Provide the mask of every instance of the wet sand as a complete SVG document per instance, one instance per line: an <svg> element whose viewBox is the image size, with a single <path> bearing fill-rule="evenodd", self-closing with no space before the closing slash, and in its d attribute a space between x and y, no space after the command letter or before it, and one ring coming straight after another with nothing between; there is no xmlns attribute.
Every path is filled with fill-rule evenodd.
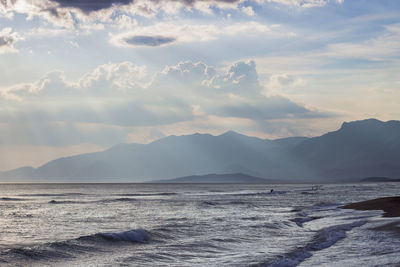
<svg viewBox="0 0 400 267"><path fill-rule="evenodd" d="M380 210L384 211L383 217L400 217L400 196L395 196L397 197L391 197L379 198L371 200L360 202L353 203L346 205L342 206L343 209L369 210Z"/></svg>
<svg viewBox="0 0 400 267"><path fill-rule="evenodd" d="M340 207L344 209L369 210L380 210L384 211L383 217L400 217L400 197L384 197L386 198L381 198L360 202L353 203ZM400 220L392 222L373 228L370 230L383 231L388 231L392 232L400 237Z"/></svg>

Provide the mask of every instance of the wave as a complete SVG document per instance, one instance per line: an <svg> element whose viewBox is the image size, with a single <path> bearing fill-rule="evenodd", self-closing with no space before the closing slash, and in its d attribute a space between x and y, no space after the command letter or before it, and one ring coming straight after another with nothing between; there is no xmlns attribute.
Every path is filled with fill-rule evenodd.
<svg viewBox="0 0 400 267"><path fill-rule="evenodd" d="M237 206L245 205L249 207L258 207L257 205L251 202L244 201L240 200L231 200L229 201L202 201L198 204L201 206L206 207L213 207L218 208L224 206L239 205Z"/></svg>
<svg viewBox="0 0 400 267"><path fill-rule="evenodd" d="M297 206L292 208L291 211L292 212L296 212L300 214L304 214L305 209L306 210L311 211L319 210L319 211L335 209L339 207L340 205L339 203L327 202L319 202L310 206ZM304 215L300 215L303 216L305 216Z"/></svg>
<svg viewBox="0 0 400 267"><path fill-rule="evenodd" d="M133 198L115 198L113 199L104 199L96 201L93 202L97 202L106 203L119 202L130 202L137 201L137 199Z"/></svg>
<svg viewBox="0 0 400 267"><path fill-rule="evenodd" d="M125 241L133 243L144 243L150 240L152 234L144 229L139 228L133 230L118 232L100 232L95 234L84 236L78 237L78 238L66 241L63 243L68 243L72 241L77 241L91 243L107 242L111 241L114 242L121 241Z"/></svg>
<svg viewBox="0 0 400 267"><path fill-rule="evenodd" d="M303 224L307 222L313 221L314 220L322 218L317 216L310 217L307 216L303 217L297 217L289 220L291 221L295 223L296 223L297 226L302 227L303 227Z"/></svg>
<svg viewBox="0 0 400 267"><path fill-rule="evenodd" d="M53 250L50 247L49 249L37 247L30 247L25 248L14 248L6 250L1 253L2 257L1 261L8 262L12 262L16 260L16 258L23 258L35 261L42 260L47 260L57 258L63 259L71 257L71 255L65 251L61 251Z"/></svg>
<svg viewBox="0 0 400 267"><path fill-rule="evenodd" d="M315 207L331 207L338 206L341 204L330 202L319 202L313 205Z"/></svg>
<svg viewBox="0 0 400 267"><path fill-rule="evenodd" d="M296 212L296 217L292 219L289 220L297 224L297 226L302 227L304 223L312 221L318 219L323 218L319 216L310 216L309 217L308 212L313 211L323 211L327 210L336 209L339 205L340 204L329 202L319 202L311 206L305 207L296 207L291 210L291 212Z"/></svg>
<svg viewBox="0 0 400 267"><path fill-rule="evenodd" d="M312 252L321 250L330 247L336 243L340 240L346 238L346 232L356 227L359 227L365 224L367 221L364 220L351 223L332 226L324 228L318 231L312 240L303 247L298 248L285 254L281 256L277 259L267 263L261 264L261 266L278 267L284 266L287 267L297 266L306 259L312 256Z"/></svg>
<svg viewBox="0 0 400 267"><path fill-rule="evenodd" d="M75 254L80 254L89 252L102 251L111 245L122 244L141 244L150 241L154 235L143 229L135 229L127 231L104 233L102 232L86 236L82 236L77 238L64 241L52 242L37 245L4 249L0 253L0 262L14 262L17 260L28 260L32 261L49 260L66 260L69 258L73 258Z"/></svg>
<svg viewBox="0 0 400 267"><path fill-rule="evenodd" d="M5 201L24 201L29 199L14 198L10 197L3 197L1 198L0 199L0 200Z"/></svg>
<svg viewBox="0 0 400 267"><path fill-rule="evenodd" d="M320 193L316 191L315 191L302 191L301 194L308 195L315 195Z"/></svg>
<svg viewBox="0 0 400 267"><path fill-rule="evenodd" d="M99 233L98 235L103 238L107 240L116 241L125 241L143 243L147 242L150 238L149 234L144 230L142 229L135 229L137 230L132 230L123 232L111 233Z"/></svg>
<svg viewBox="0 0 400 267"><path fill-rule="evenodd" d="M136 197L145 196L166 196L177 195L177 193L171 192L163 192L159 193L133 193L119 194L115 194L115 196L138 196Z"/></svg>
<svg viewBox="0 0 400 267"><path fill-rule="evenodd" d="M82 204L87 202L81 201L77 201L61 200L52 200L47 203L52 204Z"/></svg>
<svg viewBox="0 0 400 267"><path fill-rule="evenodd" d="M260 224L250 225L249 227L253 229L260 229L260 228L264 229L268 229L272 230L277 229L281 230L284 229L289 229L293 228L293 223L290 221L277 221L273 222L264 222Z"/></svg>
<svg viewBox="0 0 400 267"><path fill-rule="evenodd" d="M268 191L266 192L261 192L249 193L233 194L231 195L238 196L262 196L279 195L285 194L288 192L286 191Z"/></svg>
<svg viewBox="0 0 400 267"><path fill-rule="evenodd" d="M112 198L110 199L105 199L90 201L82 201L64 200L52 200L47 203L51 204L80 204L99 203L103 203L122 202L132 202L137 200L133 198Z"/></svg>
<svg viewBox="0 0 400 267"><path fill-rule="evenodd" d="M219 203L212 201L203 201L199 204L206 206L215 206L219 204Z"/></svg>
<svg viewBox="0 0 400 267"><path fill-rule="evenodd" d="M21 194L18 196L25 196L40 197L44 197L51 196L49 197L66 196L80 196L85 195L87 194L79 193L41 193L39 194Z"/></svg>

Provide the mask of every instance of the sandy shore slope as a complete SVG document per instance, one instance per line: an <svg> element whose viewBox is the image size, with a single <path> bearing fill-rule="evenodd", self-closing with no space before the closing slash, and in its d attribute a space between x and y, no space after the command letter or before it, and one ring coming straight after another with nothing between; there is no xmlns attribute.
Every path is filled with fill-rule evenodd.
<svg viewBox="0 0 400 267"><path fill-rule="evenodd" d="M341 207L345 209L367 210L380 210L384 211L383 217L400 217L400 196L394 196L396 197L391 197L379 198L371 200L360 202L353 203L343 206Z"/></svg>

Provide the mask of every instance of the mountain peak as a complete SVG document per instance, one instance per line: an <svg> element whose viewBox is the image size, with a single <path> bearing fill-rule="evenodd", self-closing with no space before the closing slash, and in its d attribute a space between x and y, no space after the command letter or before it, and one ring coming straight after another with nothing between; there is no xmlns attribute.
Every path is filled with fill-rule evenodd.
<svg viewBox="0 0 400 267"><path fill-rule="evenodd" d="M384 122L373 118L368 119L349 122L344 122L341 127L340 130L347 129L354 129L358 128L363 130L367 130L372 129L370 130L375 130L379 129L383 127L390 126L400 125L400 121L395 121L393 120Z"/></svg>
<svg viewBox="0 0 400 267"><path fill-rule="evenodd" d="M384 122L374 119L343 123L342 129L314 138L295 138L272 140L266 140L255 137L250 137L233 131L229 131L217 136L199 133L190 135L165 137L149 144L140 145L136 144L120 145L106 151L79 155L54 160L36 169L30 168L24 168L0 173L0 181L39 181L70 182L95 181L99 182L108 181L129 182L148 181L152 179L183 177L194 174L215 173L244 173L261 177L270 177L276 179L294 179L293 181L300 179L322 179L321 181L338 181L344 177L354 178L361 177L399 177L400 173L399 163L400 157L400 121L390 121Z"/></svg>
<svg viewBox="0 0 400 267"><path fill-rule="evenodd" d="M243 136L243 135L232 130L230 130L220 135L221 136Z"/></svg>
<svg viewBox="0 0 400 267"><path fill-rule="evenodd" d="M375 126L384 124L385 122L372 118L368 119L360 120L348 122L343 122L341 128L343 128L351 126Z"/></svg>

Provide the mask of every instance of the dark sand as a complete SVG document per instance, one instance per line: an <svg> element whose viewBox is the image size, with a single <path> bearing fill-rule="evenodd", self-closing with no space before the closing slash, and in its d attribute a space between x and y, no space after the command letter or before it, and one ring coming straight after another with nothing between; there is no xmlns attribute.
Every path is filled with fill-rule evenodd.
<svg viewBox="0 0 400 267"><path fill-rule="evenodd" d="M366 201L353 203L343 206L341 207L345 209L367 210L380 210L384 211L383 217L400 217L400 197L387 197L383 198L380 198Z"/></svg>
<svg viewBox="0 0 400 267"><path fill-rule="evenodd" d="M368 210L380 210L384 211L383 217L400 217L400 197L384 197L386 198L381 198L360 202L352 203L341 207L345 209ZM373 228L370 230L383 231L390 231L400 236L400 221L396 221L377 227Z"/></svg>

